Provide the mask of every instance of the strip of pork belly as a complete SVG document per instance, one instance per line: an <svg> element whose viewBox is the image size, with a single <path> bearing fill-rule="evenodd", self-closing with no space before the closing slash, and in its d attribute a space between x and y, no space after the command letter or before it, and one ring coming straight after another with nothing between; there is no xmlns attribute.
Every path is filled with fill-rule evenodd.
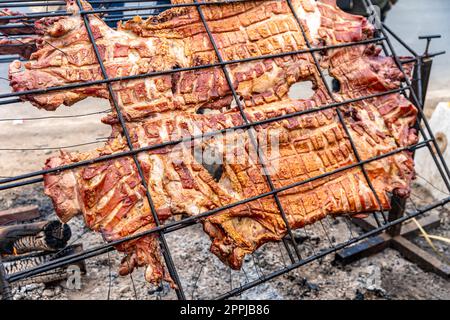
<svg viewBox="0 0 450 320"><path fill-rule="evenodd" d="M75 214L83 213L86 225L93 230L101 232L107 241L116 240L151 229L155 226L145 193L132 158L126 157L54 174L45 175L45 193L51 197L57 214L64 221L69 221ZM173 214L182 213L194 215L231 202L228 190L224 190L214 183L210 174L199 164L195 162L190 152L185 152L183 148L167 147L149 152L139 153L138 158L143 170L159 219L163 222ZM152 235L120 245L117 249L127 253L120 270L122 275L131 272L135 267L146 266L145 277L150 282L156 284L163 279L171 281L162 264L156 237ZM193 119L179 118L175 120L155 120L132 127L130 133L135 147L157 143L179 135L178 131L188 125L192 128ZM109 140L106 146L93 152L83 153L63 153L58 157L49 158L45 168L52 168L126 150L125 138L118 135ZM237 114L230 118L231 124L240 121Z"/></svg>
<svg viewBox="0 0 450 320"><path fill-rule="evenodd" d="M57 214L64 222L76 215L82 213L87 227L100 232L107 241L117 240L127 236L143 232L156 226L133 159L129 157L122 158L67 171L60 173L46 175L44 181L46 194L51 197ZM183 163L176 165L167 163L162 155L146 153L141 153L138 157L146 175L150 193L154 202L159 220L163 222L172 215L172 199L168 198L165 190L177 182L170 183L170 177L177 177L176 167L187 170ZM146 280L156 285L163 279L171 281L162 263L157 239L155 235L151 235L121 244L117 249L127 254L121 265L120 274L124 275L133 271L135 267L145 266L145 276ZM51 157L46 164L46 168L52 168L126 150L126 145L123 137L118 137L109 141L106 147L93 152L85 153L63 153L58 157ZM190 188L176 190L179 198L184 200L194 212L208 209L211 205L197 190ZM203 167L192 164L195 168L188 167L191 173L187 176L193 176ZM172 156L182 158L173 151ZM162 185L164 179L168 186Z"/></svg>
<svg viewBox="0 0 450 320"><path fill-rule="evenodd" d="M211 142L207 139L201 142L201 147L227 149L228 154L241 154L240 161L223 162L223 173L219 181L215 181L211 175L195 158L190 150L192 146L167 147L139 154L139 160L143 168L158 213L162 220L177 214L194 215L270 191L251 146L246 132L235 132L235 139L244 139L243 144L228 145L225 137ZM154 226L144 194L131 159L126 158L54 175L46 175L46 191L53 199L58 213L62 218L73 213L69 208L83 211L88 226L103 233L109 241L146 230ZM355 162L349 141L333 110L328 110L292 118L255 128L258 134L264 137L273 133L280 139L279 154L273 152L269 142L267 156L272 179L276 187L281 187L329 172ZM233 268L239 269L246 254L252 252L267 241L279 240L286 234L286 227L272 197L265 197L217 214L204 220L204 228L213 240L211 251ZM316 221L326 216L348 213L372 212L380 208L360 169L356 168L280 193L280 201L285 208L291 228L298 228ZM130 128L134 146L137 148L243 124L237 111L222 114L181 116L174 119L158 119L132 124ZM409 188L413 170L411 157L401 153L366 166L384 210L390 208L388 193ZM267 105L263 108L249 108L246 115L254 121L262 120L275 116L304 110L315 107L307 102L288 101ZM374 147L365 141L373 136L370 131L364 131L356 143L368 158L396 149L395 141L388 135ZM123 145L123 138L119 136L109 142L109 146ZM68 156L73 162L85 159L85 155L72 154ZM70 196L61 196L60 189L70 186L78 191L64 192ZM63 175L74 175L74 183L69 185ZM49 166L61 164L60 157L49 161ZM102 151L98 154L89 154L88 158L111 152ZM50 176L54 183L47 183Z"/></svg>
<svg viewBox="0 0 450 320"><path fill-rule="evenodd" d="M90 15L90 24L109 77L119 77L172 69L178 67L189 67L218 62L217 58L196 9L192 7L170 9L153 18L147 20L135 19L126 23L116 31L110 28L96 15ZM36 24L37 32L44 35L37 51L24 66L19 62L14 62L10 68L11 86L15 92L101 79L101 72L82 20L77 13L79 9L73 1L68 1L67 9L73 16L38 20ZM302 49L306 49L302 34L287 4L282 1L258 1L208 7L204 7L205 16L224 60L238 59ZM113 87L127 121L165 112L177 110L192 112L203 106L219 109L230 105L232 97L221 68L212 68L117 83ZM251 106L286 99L290 85L301 80L318 81L310 55L304 54L229 66L233 84L247 106ZM313 37L326 36L328 45L365 39L372 32L365 19L345 14L328 1L324 4L306 0L293 2L295 9L308 19L304 21L306 30L312 29ZM63 104L70 105L89 96L109 98L105 86L100 85L22 97L40 108L52 110ZM338 36L340 32L331 28L335 25L340 25L351 33L351 37ZM114 121L114 115L104 120L109 123ZM84 2L86 10L90 6Z"/></svg>
<svg viewBox="0 0 450 320"><path fill-rule="evenodd" d="M385 92L399 88L405 77L395 64L393 58L381 56L379 47L371 46L360 46L351 49L347 48L336 50L329 54L327 61L329 73L340 83L340 89L334 96L343 101ZM414 127L417 116L417 109L404 95L400 94L392 94L362 101L352 105L352 110L359 112L359 116L355 115L354 119L355 125L362 124L376 123L379 131L393 136L398 146L403 147L411 145L417 142L417 133ZM407 77L411 75L411 65L405 65Z"/></svg>
<svg viewBox="0 0 450 320"><path fill-rule="evenodd" d="M288 219L291 229L300 228L323 218L329 215L333 216L346 213L353 214L365 212L373 212L381 209L386 210L390 208L390 199L389 194L394 193L404 196L408 195L411 181L414 176L413 160L410 153L404 152L364 165L380 202L380 205L359 167L329 176L279 193L279 197ZM266 156L271 178L276 188L288 186L352 164L356 162L350 143L334 111L328 110L260 126L256 130L263 137L270 136L270 131L276 131L279 138L279 145L275 150L270 146L261 145L262 149L267 149ZM279 212L271 198L265 198L255 203L250 203L251 213L260 212L257 220L259 228L255 227L255 218L241 213L228 212L211 218L205 223L205 229L213 238L212 251L234 268L239 269L246 253L252 252L261 245L268 241L282 238L287 232ZM363 131L351 127L350 131L360 155L366 160L397 149L395 140L384 125L380 125L386 134L381 134L376 124L369 120ZM246 186L245 190L253 190L244 196L249 197L257 195L265 179L262 175L255 175L253 170L252 174L246 173L248 185L259 183L257 187L250 189ZM295 107L284 109L279 107L270 111L270 117L282 115L299 109ZM263 112L256 111L248 114L251 120L264 119ZM276 228L260 222L275 218L277 219ZM354 114L350 112L344 114L346 122L352 123ZM254 238L246 236L255 229L260 230ZM377 121L382 124L381 114L377 114Z"/></svg>

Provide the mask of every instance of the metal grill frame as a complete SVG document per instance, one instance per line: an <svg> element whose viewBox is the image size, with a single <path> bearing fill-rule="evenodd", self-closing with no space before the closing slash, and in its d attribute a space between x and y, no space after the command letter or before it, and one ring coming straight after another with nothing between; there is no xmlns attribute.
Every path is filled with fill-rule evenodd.
<svg viewBox="0 0 450 320"><path fill-rule="evenodd" d="M129 150L56 168L36 171L0 179L0 191L42 182L44 174L55 173L122 157L131 156L135 162L156 226L151 230L117 240L65 257L56 259L37 267L7 276L0 258L0 289L3 289L3 298L10 299L10 283L70 264L85 259L108 253L113 250L116 245L151 234L157 234L168 271L178 288L175 289L178 299L187 299L169 248L164 235L198 223L202 219L239 205L265 197L273 197L287 229L287 235L282 241L292 263L283 268L233 289L215 298L225 299L239 294L248 289L358 242L450 202L450 196L411 212L396 221L388 221L380 201L365 168L366 164L409 150L413 152L422 148L427 148L449 192L450 192L450 172L432 131L423 113L424 95L422 88L421 68L425 57L418 54L405 43L391 30L383 24L373 39L329 46L313 47L307 37L303 26L293 7L291 0L277 0L286 2L302 33L307 49L226 61L222 57L203 13L202 7L248 1L250 0L235 0L211 2L200 2L196 0L192 3L143 6L145 5L106 9L83 10L80 0L76 0L103 76L102 80L71 84L43 89L30 90L21 92L0 94L0 106L20 102L20 96L38 94L103 84L108 88L110 99L119 119ZM139 162L137 157L139 153L221 134L234 129L246 129L253 147L257 150L258 159L262 167L270 191L237 202L177 221L161 224L159 220ZM244 124L230 128L209 132L199 135L139 148L134 148L119 104L111 83L194 70L208 69L219 66L224 74ZM203 65L122 77L109 78L102 60L89 23L89 14L166 8L195 6L219 62ZM383 221L379 220L377 213L373 214L379 228L355 237L307 257L302 257L288 222L286 214L277 194L279 193L353 168L360 168L378 204ZM329 172L276 189L266 168L264 156L256 141L253 127L334 108L350 142L356 162ZM321 106L317 108L283 115L260 121L251 122L246 116L242 105L232 83L227 66L239 63L288 56L298 54L310 54L327 92L333 103ZM408 91L410 99L419 111L417 128L424 140L409 147L399 148L388 153L365 160L361 159L341 111L340 107L356 102L397 93L407 96ZM386 56L392 56L396 64L406 78L405 84L397 89L340 102L336 100L319 64L316 53L323 50L349 47L369 44L378 44L382 46ZM22 21L39 18L72 15L65 11L27 14L20 16L0 17L0 21L12 19ZM403 61L397 56L391 40L391 36L412 53L413 59ZM417 79L410 79L403 68L404 63L415 63L418 73ZM63 1L49 1L33 4L34 6L65 5ZM25 7L31 4L25 0L16 0L10 7ZM363 0L369 15L374 13L374 8L370 0ZM1 25L0 30L21 26L16 23L12 25ZM132 0L126 1L110 0L109 3L120 2L128 3L145 1ZM12 62L12 58L1 58L0 63ZM1 0L0 6L12 2ZM118 21L113 19L107 17L106 21ZM89 3L100 3L94 0ZM427 54L426 58L434 56Z"/></svg>

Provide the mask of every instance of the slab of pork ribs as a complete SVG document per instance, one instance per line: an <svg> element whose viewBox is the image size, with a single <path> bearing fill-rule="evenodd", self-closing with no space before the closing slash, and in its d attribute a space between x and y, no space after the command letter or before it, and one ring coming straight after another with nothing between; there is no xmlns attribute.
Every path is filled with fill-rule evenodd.
<svg viewBox="0 0 450 320"><path fill-rule="evenodd" d="M256 126L255 130L271 178L277 189L356 163L356 156L334 109L318 111L313 110L333 102L327 94L311 55L305 53L270 59L264 59L227 66L247 118L252 122L307 110L312 112ZM177 214L192 216L270 191L269 185L250 141L246 128L213 138L201 139L194 143L181 143L139 153L137 157L145 176L159 219L163 222ZM114 82L112 86L135 148L139 148L245 124L235 104L221 67L213 67L192 71ZM195 7L177 7L145 20L137 17L113 30L94 14L89 17L90 25L108 74L112 78L214 63L218 60ZM136 166L130 156L75 169L45 175L45 191L52 199L57 213L64 222L81 213L88 227L103 234L106 240L111 241L152 229L155 225ZM299 26L285 1L257 1L201 7L224 60L240 59L307 48ZM38 49L27 63L13 62L10 67L10 82L15 92L102 79L101 71L75 1L67 1L67 9L74 15L37 23L38 33L43 34ZM279 196L291 228L300 228L330 215L353 214L378 211L380 207L360 168L356 167L282 191ZM286 235L286 227L272 195L231 208L202 219L204 230L212 239L211 251L232 268L239 269L246 255L268 241L278 241ZM362 161L416 143L417 135L413 127L416 120L416 108L400 94L391 94L342 106L344 118ZM381 56L379 47L370 44L322 51L317 56L324 71L341 84L335 96L338 102L399 88L404 78L391 57ZM293 5L313 46L334 45L374 38L374 28L365 18L347 14L338 9L334 1L292 0ZM414 177L414 164L410 153L405 151L364 165L383 208L390 209L390 193L408 196L411 181ZM120 245L118 249L126 253L119 274L129 274L135 267L146 266L145 277L151 284L171 280L162 262L157 237L153 234ZM64 152L47 160L45 168L53 168L128 150L127 143L114 111L102 120L113 127L111 137L104 147L86 153ZM39 108L54 110L61 105L71 105L88 97L110 98L105 84L21 97ZM314 93L307 99L293 99L288 96L291 84L312 81ZM198 155L225 152L222 165L210 167ZM84 10L91 7L83 2Z"/></svg>

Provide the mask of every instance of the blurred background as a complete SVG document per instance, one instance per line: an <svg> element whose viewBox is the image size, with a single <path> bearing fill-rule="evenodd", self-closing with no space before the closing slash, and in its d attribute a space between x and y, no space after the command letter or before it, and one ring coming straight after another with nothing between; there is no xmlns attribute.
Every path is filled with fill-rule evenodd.
<svg viewBox="0 0 450 320"><path fill-rule="evenodd" d="M450 47L450 1L446 0L400 0L392 7L387 16L386 23L406 41L410 45L420 53L424 50L425 41L417 39L419 35L436 34L442 34L442 39L435 40L432 44L432 51L446 50L447 54L443 56L437 57L434 61L428 95L428 106L434 107L439 100L450 101L450 65L449 61ZM398 54L407 54L403 50L399 50Z"/></svg>
<svg viewBox="0 0 450 320"><path fill-rule="evenodd" d="M439 101L450 101L450 63L448 63L450 51L450 0L397 0L393 1L381 0L373 0L373 4L380 4L386 17L385 23L405 41L409 45L419 53L423 53L426 44L426 40L419 40L418 36L425 35L438 34L443 35L441 39L433 40L431 48L431 52L435 52L444 50L448 53L444 56L435 57L434 61L428 93L427 107L434 108ZM354 10L358 10L358 3L361 0L345 1L341 2L349 7L353 1ZM408 52L395 42L398 55L408 55ZM386 4L390 2L394 4Z"/></svg>

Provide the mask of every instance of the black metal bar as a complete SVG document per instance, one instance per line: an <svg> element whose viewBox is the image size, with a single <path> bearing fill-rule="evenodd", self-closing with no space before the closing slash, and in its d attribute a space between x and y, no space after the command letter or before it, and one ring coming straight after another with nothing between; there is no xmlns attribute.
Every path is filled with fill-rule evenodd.
<svg viewBox="0 0 450 320"><path fill-rule="evenodd" d="M226 0L228 1L200 2L185 3L169 4L155 5L143 6L133 6L116 8L106 9L102 9L84 10L80 8L79 14L84 14L88 15L92 14L105 13L120 11L137 11L153 9L168 9L182 7L197 7L206 5L207 6L214 6L230 4L237 3L247 2L250 0ZM40 18L54 16L69 16L73 14L66 11L53 11L55 12L41 13L31 13L22 15L8 16L0 16L0 20L12 20L32 18ZM269 0L251 0L257 2L263 2ZM281 0L274 0L277 1L283 1Z"/></svg>
<svg viewBox="0 0 450 320"><path fill-rule="evenodd" d="M8 105L10 104L22 102L22 100L18 99L10 99L8 100L0 101L0 105Z"/></svg>
<svg viewBox="0 0 450 320"><path fill-rule="evenodd" d="M0 101L0 105L6 105L16 103L22 102L22 100L18 99L10 99L8 100Z"/></svg>
<svg viewBox="0 0 450 320"><path fill-rule="evenodd" d="M17 23L13 23L13 24L0 25L0 30L7 29L27 28L31 28L35 26L32 24Z"/></svg>
<svg viewBox="0 0 450 320"><path fill-rule="evenodd" d="M11 3L19 3L30 2L30 0L13 0L15 1L9 0L0 0L0 4ZM51 4L57 1L62 2L61 0L46 0L47 1Z"/></svg>
<svg viewBox="0 0 450 320"><path fill-rule="evenodd" d="M217 297L216 300L222 300L237 295L242 292L272 279L295 269L327 255L349 246L357 242L380 233L381 232L395 225L400 224L436 208L441 207L450 202L450 196L444 199L426 207L420 210L418 210L395 221L389 222L377 228L362 235L328 249L321 251L315 256L309 257L293 264L292 265L261 277L261 278L248 283L241 287L230 291L227 293Z"/></svg>
<svg viewBox="0 0 450 320"><path fill-rule="evenodd" d="M56 268L94 256L96 251L102 252L98 254L106 253L105 249L113 247L125 242L158 232L163 232L167 233L175 231L194 224L203 219L225 210L278 193L321 179L358 167L360 163L355 163L327 173L279 188L275 190L241 200L206 212L177 221L158 226L147 231L110 242L69 257L65 257L48 262L40 266L9 276L7 281L12 282L17 281L23 278L34 275ZM422 142L410 147L401 148L363 161L364 164L383 159L405 151L418 149L426 146L426 142ZM64 259L70 258L69 263Z"/></svg>
<svg viewBox="0 0 450 320"><path fill-rule="evenodd" d="M171 254L163 233L159 233L158 238L162 247L162 253L169 272L177 287L175 290L178 298L185 300L185 296L176 268L172 259ZM121 126L126 139L129 150L133 150L133 145L124 119L114 91L110 82L107 84L110 97L117 114ZM141 181L142 186L146 189L146 195L156 227L160 225L160 222L151 196L149 191L141 165L136 154L132 156L137 168ZM100 66L103 78L108 79L108 75L93 35L92 32L89 21L89 17L85 14L81 14L91 43L95 52L96 57ZM82 6L81 1L77 0L77 3L81 10Z"/></svg>
<svg viewBox="0 0 450 320"><path fill-rule="evenodd" d="M64 2L47 2L49 3L43 2L35 2L31 1L25 2L21 2L15 3L16 1L10 1L6 3L0 3L4 8L11 8L30 7L45 7L59 5L66 5L66 3Z"/></svg>
<svg viewBox="0 0 450 320"><path fill-rule="evenodd" d="M425 56L422 58L430 58L435 57L441 55L443 55L447 53L445 50L440 51L431 53L429 53Z"/></svg>
<svg viewBox="0 0 450 320"><path fill-rule="evenodd" d="M189 142L198 139L215 136L224 133L229 130L247 129L252 127L303 115L327 110L345 104L388 95L400 92L404 90L404 88L400 88L380 93L361 97L342 102L327 105L312 109L305 110L287 114L284 115L237 126L209 132L172 141L165 142L149 146L104 156L89 160L82 161L72 164L65 165L57 167L51 169L41 170L8 178L1 179L0 182L0 190L9 189L10 187L1 185L6 183L29 178L45 174L59 172L104 161L115 159L121 157L133 155L144 151L148 151L173 145L184 142Z"/></svg>
<svg viewBox="0 0 450 320"><path fill-rule="evenodd" d="M436 39L441 38L441 35L426 35L424 36L419 36L419 39L422 40L426 40L426 46L424 55L427 56L428 54L432 39Z"/></svg>
<svg viewBox="0 0 450 320"><path fill-rule="evenodd" d="M418 98L420 98L422 105L425 106L426 96L426 95L428 91L428 87L431 74L431 69L433 62L434 61L430 58L424 58L420 57L417 62L418 70L417 78L419 79L419 82L416 93L417 91Z"/></svg>
<svg viewBox="0 0 450 320"><path fill-rule="evenodd" d="M264 55L235 60L230 60L209 64L189 67L179 68L168 70L158 71L141 74L98 80L89 81L59 86L51 87L43 89L36 89L12 93L0 94L0 99L4 98L35 94L43 94L55 91L65 90L104 84L121 81L138 79L183 72L199 70L228 65L253 61L282 57L291 55L307 53L312 51L316 52L322 50L333 49L375 43L383 40L385 38L378 38L374 39L370 39L362 41L336 45L319 47L311 49L299 50L275 54Z"/></svg>
<svg viewBox="0 0 450 320"><path fill-rule="evenodd" d="M336 108L336 112L338 116L340 122L348 138L352 148L353 153L358 162L361 162L361 158L357 149L356 145L346 124L340 108ZM384 209L376 191L368 175L367 171L363 165L361 165L361 170L369 187L374 195L385 223L387 219L384 213ZM330 98L335 102L337 101L325 78L322 70L315 54L315 52L310 52L317 70ZM291 0L286 0L289 7L294 17L298 24L300 29L306 45L309 49L313 48L307 36L301 21L298 16L292 4ZM378 225L380 226L379 220L376 214L373 214L376 220Z"/></svg>
<svg viewBox="0 0 450 320"><path fill-rule="evenodd" d="M18 0L12 1L10 0L6 1L2 0L4 1L0 1L0 5L5 8L18 7L33 7L40 6L38 7L59 6L63 6L67 4L66 1L54 0L47 1L41 0L41 2L37 1L23 0ZM108 5L116 3L136 3L155 2L155 0L128 0L122 1L124 0L88 0L89 4L93 4Z"/></svg>
<svg viewBox="0 0 450 320"><path fill-rule="evenodd" d="M406 200L405 198L401 198L395 195L393 195L393 199L391 201L392 207L390 211L389 212L388 218L389 222L391 222L397 220L403 216L405 211L406 205ZM391 236L394 237L400 235L402 225L400 224L399 224L387 229L387 233Z"/></svg>
<svg viewBox="0 0 450 320"><path fill-rule="evenodd" d="M89 113L72 115L50 116L38 117L34 117L14 118L0 118L0 122L10 121L19 120L28 121L41 120L58 119L77 118L89 116L93 115L104 114L110 111L111 110L105 110L107 111L102 111Z"/></svg>
<svg viewBox="0 0 450 320"><path fill-rule="evenodd" d="M416 58L416 62L415 67L413 71L413 77L417 78L418 80L417 82L413 83L411 90L417 92L417 94L420 98L422 103L424 103L425 99L424 98L424 87L422 78L423 74L422 63L423 63L421 58ZM419 114L416 123L416 128L418 131L422 120L422 119ZM412 100L411 93L409 99Z"/></svg>
<svg viewBox="0 0 450 320"><path fill-rule="evenodd" d="M49 17L64 16L70 16L73 14L65 11L55 11L57 12L37 13L30 13L21 15L1 16L0 17L0 21L3 20L18 20L22 19L39 18Z"/></svg>
<svg viewBox="0 0 450 320"><path fill-rule="evenodd" d="M133 15L114 16L107 16L102 19L106 22L118 22L120 21L125 22L134 18L136 16L135 14ZM159 13L147 13L149 14L145 14L139 15L141 18L146 19L152 17L153 17Z"/></svg>
<svg viewBox="0 0 450 320"><path fill-rule="evenodd" d="M253 133L254 128L252 126L247 132L253 147L256 151L258 158L263 170L264 174L263 174L272 192L275 189L271 177L266 165L265 160L263 157L262 151ZM287 216L276 192L273 196L287 229L288 234L292 242L298 259L301 260L301 256L295 239L288 221ZM239 109L241 117L246 124L250 124L250 122L246 116L240 100L237 94L226 66L222 66L222 70L224 74L229 87L232 93L234 99ZM197 6L198 12L209 38L219 62L224 62L224 61L215 41L210 29L205 18L201 7ZM295 261L290 251L288 243L283 238L283 242L292 262ZM198 0L194 0L195 4Z"/></svg>
<svg viewBox="0 0 450 320"><path fill-rule="evenodd" d="M0 38L5 38L12 39L19 38L19 39L24 37L25 35L27 36L34 35L36 34L24 34L20 33L22 34L12 34L14 35L8 34L0 34Z"/></svg>

